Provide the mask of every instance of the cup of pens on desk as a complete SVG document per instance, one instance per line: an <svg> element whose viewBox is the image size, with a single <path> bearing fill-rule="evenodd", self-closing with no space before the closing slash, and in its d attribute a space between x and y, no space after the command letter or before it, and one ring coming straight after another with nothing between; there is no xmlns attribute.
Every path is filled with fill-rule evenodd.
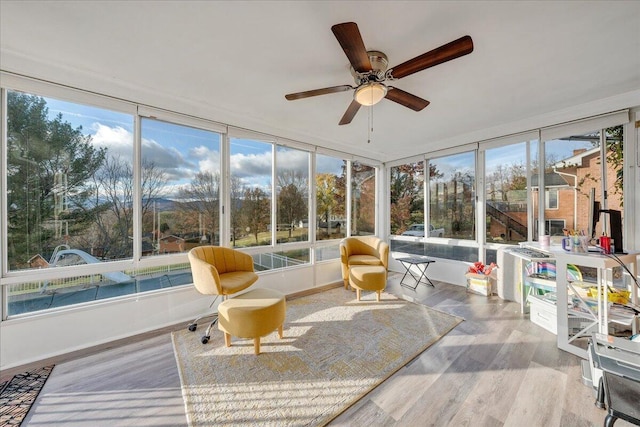
<svg viewBox="0 0 640 427"><path fill-rule="evenodd" d="M584 253L588 253L589 251L589 245L590 239L588 236L582 235L580 237L579 235L580 245L580 252Z"/></svg>
<svg viewBox="0 0 640 427"><path fill-rule="evenodd" d="M583 252L582 249L580 237L582 236L573 235L575 236L571 236L571 252L578 253Z"/></svg>
<svg viewBox="0 0 640 427"><path fill-rule="evenodd" d="M576 253L588 253L588 248L589 240L588 236L578 235L571 235L563 238L562 243L562 248L566 251Z"/></svg>

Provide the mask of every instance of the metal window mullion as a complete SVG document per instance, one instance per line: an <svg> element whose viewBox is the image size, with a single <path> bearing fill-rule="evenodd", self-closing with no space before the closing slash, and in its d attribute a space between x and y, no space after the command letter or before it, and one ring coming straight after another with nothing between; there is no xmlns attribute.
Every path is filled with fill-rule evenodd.
<svg viewBox="0 0 640 427"><path fill-rule="evenodd" d="M478 251L479 249L478 259L486 263L485 249L486 243L486 211L485 166L485 150L476 150L476 192L475 196L476 202L476 214L475 219L477 226L475 227L477 235L476 236L476 240L479 246Z"/></svg>
<svg viewBox="0 0 640 427"><path fill-rule="evenodd" d="M0 196L2 199L0 202L0 322L6 320L8 312L8 294L7 289L2 283L2 278L6 275L8 268L8 244L7 233L8 211L7 204L8 200L7 193L7 146L7 131L6 127L7 119L7 92L5 88L0 88Z"/></svg>
<svg viewBox="0 0 640 427"><path fill-rule="evenodd" d="M308 198L308 232L311 251L310 257L310 261L312 265L316 263L316 250L315 252L316 236L317 213L316 198L317 193L316 186L316 151L310 152L308 169L309 171ZM314 287L316 278L314 273Z"/></svg>
<svg viewBox="0 0 640 427"><path fill-rule="evenodd" d="M219 201L220 206L219 213L219 235L220 237L219 246L230 246L231 236L231 185L230 162L230 138L228 133L223 133L221 139L220 154L221 164L219 165L221 169L221 176L219 194L220 194Z"/></svg>
<svg viewBox="0 0 640 427"><path fill-rule="evenodd" d="M539 163L538 172L538 235L545 234L545 209L546 205L545 200L545 194L546 190L545 185L545 172L546 168L545 147L546 141L539 141L538 150L538 165ZM537 240L537 236L533 236L533 240Z"/></svg>
<svg viewBox="0 0 640 427"><path fill-rule="evenodd" d="M7 159L8 144L7 137L7 90L0 87L0 181L0 196L2 199L0 204L0 280L5 276L8 271L8 219L7 170L8 170ZM2 307L5 308L5 304L4 297Z"/></svg>
<svg viewBox="0 0 640 427"><path fill-rule="evenodd" d="M137 113L134 117L134 139L133 143L134 147L133 166L133 241L133 259L136 266L142 257L142 195L142 164L141 155L141 118Z"/></svg>
<svg viewBox="0 0 640 427"><path fill-rule="evenodd" d="M277 211L277 186L276 182L277 176L277 161L276 157L277 149L277 145L272 143L271 145L272 151L271 157L272 161L271 180L271 205L270 203L271 211L271 246L275 248L277 241L278 222Z"/></svg>
<svg viewBox="0 0 640 427"><path fill-rule="evenodd" d="M422 162L424 166L423 169L423 181L422 179L423 186L422 190L423 196L423 221L425 233L425 237L427 237L431 222L430 219L430 196L431 192L430 183L430 160L423 156Z"/></svg>

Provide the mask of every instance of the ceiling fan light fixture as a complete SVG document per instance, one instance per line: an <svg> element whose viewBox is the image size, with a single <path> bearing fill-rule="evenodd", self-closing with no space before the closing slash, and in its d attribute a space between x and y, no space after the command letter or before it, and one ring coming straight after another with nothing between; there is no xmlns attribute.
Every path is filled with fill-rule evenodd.
<svg viewBox="0 0 640 427"><path fill-rule="evenodd" d="M388 88L384 84L377 82L370 82L360 86L355 90L354 95L354 99L360 104L364 106L371 106L376 104L382 100L386 96Z"/></svg>

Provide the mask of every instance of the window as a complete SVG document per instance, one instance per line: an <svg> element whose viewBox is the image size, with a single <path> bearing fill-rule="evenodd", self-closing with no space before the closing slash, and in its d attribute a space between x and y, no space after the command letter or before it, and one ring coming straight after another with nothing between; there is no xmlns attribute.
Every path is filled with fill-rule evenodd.
<svg viewBox="0 0 640 427"><path fill-rule="evenodd" d="M276 152L276 159L277 227L277 243L309 241L309 175L310 153L300 150L278 146ZM305 258L308 260L308 253Z"/></svg>
<svg viewBox="0 0 640 427"><path fill-rule="evenodd" d="M563 228L571 230L587 232L590 228L589 219L589 208L593 200L599 202L602 209L608 209L622 212L622 181L623 159L622 154L623 126L618 126L600 131L598 130L545 141L545 197L546 201L545 224L549 222L557 224L561 221L565 224ZM595 234L598 235L604 232L611 234L603 214ZM562 230L555 226L550 226L548 231L553 235L562 235ZM601 161L604 154L606 161Z"/></svg>
<svg viewBox="0 0 640 427"><path fill-rule="evenodd" d="M434 232L442 233L443 237L471 240L475 239L475 152L467 152L430 160L430 215L429 222L434 228Z"/></svg>
<svg viewBox="0 0 640 427"><path fill-rule="evenodd" d="M352 215L351 228L351 235L371 235L375 234L375 179L376 173L375 168L356 162L352 162L351 185L351 211Z"/></svg>
<svg viewBox="0 0 640 427"><path fill-rule="evenodd" d="M186 252L194 247L205 244L220 245L219 213L221 176L220 167L220 147L221 135L215 132L144 118L141 121L142 146L141 177L142 256Z"/></svg>
<svg viewBox="0 0 640 427"><path fill-rule="evenodd" d="M231 138L230 151L230 177L231 207L230 211L231 225L231 238L234 247L239 248L243 247L271 245L271 228L272 224L271 215L272 189L273 144L250 139Z"/></svg>
<svg viewBox="0 0 640 427"><path fill-rule="evenodd" d="M133 206L133 117L127 114L8 90L7 103L7 187L6 203L8 215L7 257L9 271L48 266L54 261L53 254L58 250L77 250L86 254L91 263L132 258Z"/></svg>
<svg viewBox="0 0 640 427"><path fill-rule="evenodd" d="M256 271L280 269L298 266L308 264L310 263L310 249L306 248L298 249L299 250L284 251L269 253L262 253L253 255L254 265Z"/></svg>
<svg viewBox="0 0 640 427"><path fill-rule="evenodd" d="M326 261L334 259L340 258L339 244L331 244L333 245L317 247L315 250L315 261Z"/></svg>
<svg viewBox="0 0 640 427"><path fill-rule="evenodd" d="M545 197L546 209L558 209L558 189L556 188L547 188L545 192Z"/></svg>
<svg viewBox="0 0 640 427"><path fill-rule="evenodd" d="M317 217L316 240L339 239L345 237L346 233L346 173L347 161L321 154L316 154L316 201Z"/></svg>
<svg viewBox="0 0 640 427"><path fill-rule="evenodd" d="M485 196L486 218L486 242L505 243L514 243L526 241L528 237L527 184L527 146L526 142L522 142L485 150Z"/></svg>
<svg viewBox="0 0 640 427"><path fill-rule="evenodd" d="M545 220L545 234L555 236L559 236L563 235L563 230L566 226L565 220Z"/></svg>
<svg viewBox="0 0 640 427"><path fill-rule="evenodd" d="M410 230L413 232L415 228L421 228L422 234L417 230L417 237L424 237L424 162L415 162L392 167L390 169L390 226L391 234L400 235Z"/></svg>

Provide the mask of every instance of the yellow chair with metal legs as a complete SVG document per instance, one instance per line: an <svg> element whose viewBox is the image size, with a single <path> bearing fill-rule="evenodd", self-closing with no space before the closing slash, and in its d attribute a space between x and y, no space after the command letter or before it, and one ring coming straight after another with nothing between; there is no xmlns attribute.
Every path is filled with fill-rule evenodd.
<svg viewBox="0 0 640 427"><path fill-rule="evenodd" d="M191 267L194 286L203 295L216 295L211 307L221 295L223 300L230 296L246 289L258 280L258 276L254 271L253 259L250 255L230 248L215 246L200 246L192 249L188 254ZM209 341L211 328L218 322L218 313L214 312L201 316L188 325L189 331L195 331L199 320L206 317L215 316L201 340L204 345Z"/></svg>

